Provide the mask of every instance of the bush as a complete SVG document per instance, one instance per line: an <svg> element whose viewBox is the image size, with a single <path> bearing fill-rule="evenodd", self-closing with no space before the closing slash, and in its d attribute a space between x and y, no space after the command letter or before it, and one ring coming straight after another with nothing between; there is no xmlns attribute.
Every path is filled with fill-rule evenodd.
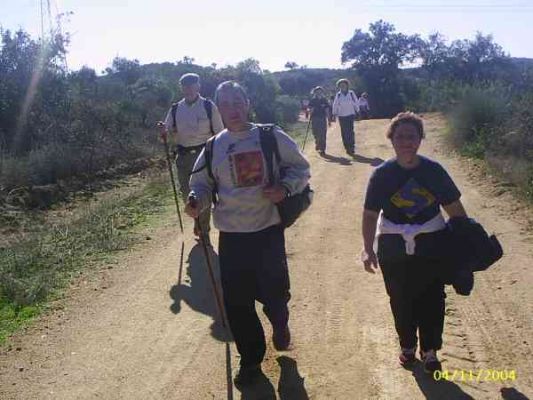
<svg viewBox="0 0 533 400"><path fill-rule="evenodd" d="M457 147L461 148L478 157L482 156L491 143L496 137L505 118L509 111L507 104L507 97L498 87L494 86L489 88L471 88L467 90L457 105L452 111L450 115L451 121L451 138L453 142Z"/></svg>
<svg viewBox="0 0 533 400"><path fill-rule="evenodd" d="M300 102L296 99L286 95L282 95L277 97L276 102L276 106L277 122L283 125L293 123L299 120L298 119L301 107Z"/></svg>

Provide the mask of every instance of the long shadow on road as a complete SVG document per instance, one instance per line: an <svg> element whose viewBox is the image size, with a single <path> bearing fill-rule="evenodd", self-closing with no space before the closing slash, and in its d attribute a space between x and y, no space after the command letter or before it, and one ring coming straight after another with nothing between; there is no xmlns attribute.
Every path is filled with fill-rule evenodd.
<svg viewBox="0 0 533 400"><path fill-rule="evenodd" d="M186 284L182 283L181 268L181 264L177 284L171 287L169 294L173 302L169 309L175 314L180 314L182 307L181 302L184 301L191 309L195 311L211 317L212 321L211 327L211 336L217 340L225 343L227 398L229 400L233 400L233 392L230 343L232 340L229 330L223 327L217 309L215 297L210 279L203 249L200 244L196 244L190 251L187 261L187 276L184 280ZM209 255L214 271L215 279L219 289L221 292L218 256L212 247L208 247Z"/></svg>
<svg viewBox="0 0 533 400"><path fill-rule="evenodd" d="M353 157L353 161L360 163L369 164L374 167L376 167L380 165L380 164L384 162L384 160L378 157L372 157L372 158L364 156L359 154L355 154Z"/></svg>
<svg viewBox="0 0 533 400"><path fill-rule="evenodd" d="M287 356L281 356L276 359L281 369L277 392L280 400L310 400L304 385L304 378L300 376L295 360ZM241 400L267 400L276 399L275 388L268 378L263 373L256 383L248 387L239 389L241 392Z"/></svg>
<svg viewBox="0 0 533 400"><path fill-rule="evenodd" d="M423 371L422 363L417 363L413 370L413 374L420 389L427 400L473 400L475 399L466 393L456 384L451 381L448 381L444 379L438 381Z"/></svg>
<svg viewBox="0 0 533 400"><path fill-rule="evenodd" d="M186 262L187 266L185 283L179 281L171 287L169 294L173 301L170 310L175 314L180 314L182 307L182 301L195 311L211 317L213 321L211 325L211 335L217 340L224 342L230 341L230 337L222 326L218 313L215 299L208 273L208 269L201 244L196 244L191 250ZM218 262L218 256L211 246L209 249L209 255L212 261L215 278L220 290L220 282Z"/></svg>

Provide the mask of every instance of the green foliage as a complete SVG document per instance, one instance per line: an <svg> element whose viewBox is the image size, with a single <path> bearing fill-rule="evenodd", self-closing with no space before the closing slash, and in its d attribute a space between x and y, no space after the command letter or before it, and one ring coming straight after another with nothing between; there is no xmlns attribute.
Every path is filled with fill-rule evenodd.
<svg viewBox="0 0 533 400"><path fill-rule="evenodd" d="M298 121L299 114L301 109L300 102L296 99L286 95L281 95L276 98L276 110L277 116L276 120L284 124L290 123L288 124L294 123Z"/></svg>
<svg viewBox="0 0 533 400"><path fill-rule="evenodd" d="M459 102L450 115L451 125L451 137L455 145L462 148L469 153L477 157L482 157L486 149L496 140L497 128L499 128L508 112L506 93L502 91L501 87L495 86L484 88L473 87L466 90Z"/></svg>
<svg viewBox="0 0 533 400"><path fill-rule="evenodd" d="M107 200L96 206L88 206L82 214L72 221L51 226L45 225L29 236L10 246L0 249L0 343L11 332L26 321L36 315L46 300L57 296L60 290L82 269L121 249L125 249L133 243L135 237L132 228L146 221L149 216L162 208L170 200L168 180L164 175L150 183L144 188L123 198Z"/></svg>
<svg viewBox="0 0 533 400"><path fill-rule="evenodd" d="M357 72L361 79L364 90L370 93L373 112L373 116L390 116L404 109L404 100L401 94L402 92L400 73L399 67L408 62L415 60L421 46L421 38L417 35L407 35L397 32L392 24L381 20L370 24L368 33L357 28L352 38L343 44L341 58L344 63L352 61L352 66Z"/></svg>

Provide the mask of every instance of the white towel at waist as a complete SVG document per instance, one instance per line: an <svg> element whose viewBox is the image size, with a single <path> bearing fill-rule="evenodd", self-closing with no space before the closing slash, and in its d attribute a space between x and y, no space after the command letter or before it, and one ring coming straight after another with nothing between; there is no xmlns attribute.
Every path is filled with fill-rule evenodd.
<svg viewBox="0 0 533 400"><path fill-rule="evenodd" d="M377 227L377 236L384 234L400 234L403 238L405 242L406 254L411 255L415 255L415 237L422 233L429 233L443 230L446 226L445 221L441 213L440 213L432 219L422 224L396 224L385 218L381 212L380 214Z"/></svg>

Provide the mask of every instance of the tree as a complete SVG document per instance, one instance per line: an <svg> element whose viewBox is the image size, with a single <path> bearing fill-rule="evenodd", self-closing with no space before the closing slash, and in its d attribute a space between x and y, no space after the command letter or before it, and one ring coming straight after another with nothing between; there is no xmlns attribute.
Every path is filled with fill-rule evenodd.
<svg viewBox="0 0 533 400"><path fill-rule="evenodd" d="M418 51L422 42L417 34L409 36L401 33L397 33L393 25L382 20L370 24L368 33L364 32L359 29L356 30L352 38L343 44L342 49L341 59L343 63L352 62L352 67L358 69L363 69L379 67L385 67L392 70L396 69L407 62L415 60L418 55Z"/></svg>
<svg viewBox="0 0 533 400"><path fill-rule="evenodd" d="M136 82L141 76L141 72L139 60L135 59L133 60L129 60L125 58L119 57L115 57L112 62L112 67L105 70L109 74L115 74L126 85L130 85Z"/></svg>
<svg viewBox="0 0 533 400"><path fill-rule="evenodd" d="M298 68L298 64L296 62L288 61L287 61L285 65L285 69L286 68L290 70L293 70L297 68Z"/></svg>
<svg viewBox="0 0 533 400"><path fill-rule="evenodd" d="M181 64L190 65L194 64L195 59L193 57L185 56L184 56L181 61L178 61L177 64L179 65Z"/></svg>
<svg viewBox="0 0 533 400"><path fill-rule="evenodd" d="M487 35L477 32L474 40L463 39L454 41L448 46L442 35L436 33L429 36L427 40L423 41L420 54L424 70L428 72L430 80L455 80L466 83L472 83L478 81L495 80L503 78L508 79L516 72L512 67L507 56L500 45L494 42L492 35Z"/></svg>
<svg viewBox="0 0 533 400"><path fill-rule="evenodd" d="M413 61L418 57L422 39L417 35L408 35L397 33L393 25L382 20L370 24L368 33L357 28L352 38L344 43L342 47L341 59L343 63L350 62L361 78L365 91L369 92L375 115L389 116L403 110L404 100L401 94L401 85L399 75L399 67Z"/></svg>

